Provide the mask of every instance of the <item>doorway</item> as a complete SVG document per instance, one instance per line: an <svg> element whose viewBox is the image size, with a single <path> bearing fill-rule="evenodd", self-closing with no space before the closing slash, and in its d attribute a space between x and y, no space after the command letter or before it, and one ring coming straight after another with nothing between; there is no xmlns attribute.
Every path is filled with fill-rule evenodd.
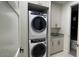
<svg viewBox="0 0 79 59"><path fill-rule="evenodd" d="M71 55L76 56L77 52L77 46L76 48L77 40L78 28L78 5L75 5L71 7L71 22L70 35L70 54L73 54Z"/></svg>

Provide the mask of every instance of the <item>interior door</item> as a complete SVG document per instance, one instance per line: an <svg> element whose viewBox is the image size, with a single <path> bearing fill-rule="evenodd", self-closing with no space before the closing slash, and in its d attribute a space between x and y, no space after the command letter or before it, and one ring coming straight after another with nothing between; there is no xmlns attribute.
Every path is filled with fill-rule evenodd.
<svg viewBox="0 0 79 59"><path fill-rule="evenodd" d="M14 57L15 56L18 49L18 17L11 7L9 6L7 2L3 1L5 2L0 1L0 57Z"/></svg>
<svg viewBox="0 0 79 59"><path fill-rule="evenodd" d="M78 34L77 45L77 57L79 57L79 4L78 6Z"/></svg>

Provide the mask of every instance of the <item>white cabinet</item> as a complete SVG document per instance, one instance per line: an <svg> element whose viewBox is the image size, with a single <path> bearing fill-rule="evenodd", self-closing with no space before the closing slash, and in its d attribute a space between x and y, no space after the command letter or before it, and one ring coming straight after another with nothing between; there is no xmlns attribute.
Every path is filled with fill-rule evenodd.
<svg viewBox="0 0 79 59"><path fill-rule="evenodd" d="M51 27L55 27L56 23L58 26L59 27L61 27L62 17L61 19L62 13L62 6L58 4L54 3L52 3L51 6L51 15L52 13L51 18Z"/></svg>
<svg viewBox="0 0 79 59"><path fill-rule="evenodd" d="M63 46L64 42L63 44L64 40L63 42L64 38L59 38L57 42L58 47L58 51L62 51L63 50Z"/></svg>
<svg viewBox="0 0 79 59"><path fill-rule="evenodd" d="M49 6L49 1L28 1L29 3L36 4L42 6L50 7Z"/></svg>
<svg viewBox="0 0 79 59"><path fill-rule="evenodd" d="M54 40L51 40L50 43L50 53L53 54L54 48L53 50L54 45L54 41L53 43Z"/></svg>
<svg viewBox="0 0 79 59"><path fill-rule="evenodd" d="M63 50L63 42L64 38L62 37L58 37L54 38L51 38L51 42L50 45L51 49L50 50L50 54L54 54Z"/></svg>

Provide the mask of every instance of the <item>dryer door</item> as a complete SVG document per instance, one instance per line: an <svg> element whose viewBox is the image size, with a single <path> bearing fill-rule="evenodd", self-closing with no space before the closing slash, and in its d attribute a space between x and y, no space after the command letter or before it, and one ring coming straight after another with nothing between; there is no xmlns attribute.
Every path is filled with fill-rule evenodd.
<svg viewBox="0 0 79 59"><path fill-rule="evenodd" d="M46 51L46 46L42 43L40 44L38 44L34 46L31 52L33 58L34 57L43 57Z"/></svg>
<svg viewBox="0 0 79 59"><path fill-rule="evenodd" d="M42 17L38 16L34 18L31 24L34 31L39 32L43 32L45 30L46 26L46 20Z"/></svg>

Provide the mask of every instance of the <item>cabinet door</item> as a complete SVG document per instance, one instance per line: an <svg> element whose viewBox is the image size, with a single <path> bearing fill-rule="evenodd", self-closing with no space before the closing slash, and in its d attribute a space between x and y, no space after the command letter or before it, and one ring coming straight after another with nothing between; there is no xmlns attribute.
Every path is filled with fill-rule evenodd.
<svg viewBox="0 0 79 59"><path fill-rule="evenodd" d="M50 54L53 54L54 52L54 43L53 39L51 39L50 48Z"/></svg>
<svg viewBox="0 0 79 59"><path fill-rule="evenodd" d="M62 51L63 49L63 39L61 38L59 38L57 43L58 45L58 51Z"/></svg>
<svg viewBox="0 0 79 59"><path fill-rule="evenodd" d="M58 38L56 38L53 40L54 44L54 49L53 47L54 53L58 52L58 48L59 50L58 45Z"/></svg>
<svg viewBox="0 0 79 59"><path fill-rule="evenodd" d="M51 54L52 54L56 53L61 50L60 49L59 45L60 47L60 42L58 38L54 38L53 40L52 38L51 45L51 52L50 50Z"/></svg>

